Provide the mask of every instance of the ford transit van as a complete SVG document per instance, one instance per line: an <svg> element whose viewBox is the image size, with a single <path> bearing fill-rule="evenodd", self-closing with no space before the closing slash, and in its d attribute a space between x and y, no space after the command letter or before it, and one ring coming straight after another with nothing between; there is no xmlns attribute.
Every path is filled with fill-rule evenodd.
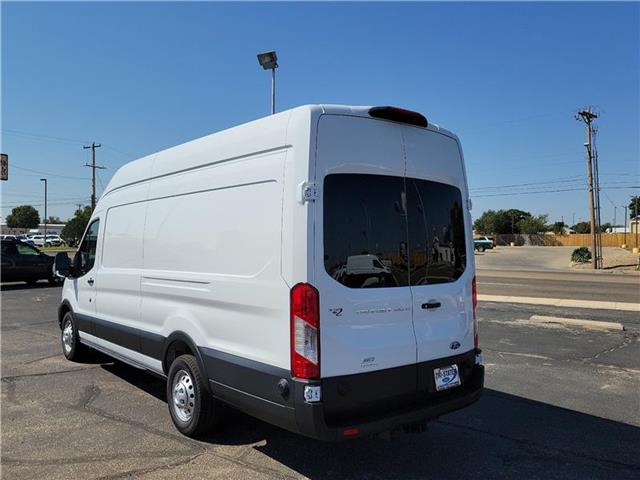
<svg viewBox="0 0 640 480"><path fill-rule="evenodd" d="M129 163L116 172L95 209L72 264L64 253L56 258L56 273L66 278L59 310L62 350L68 360L80 360L90 348L166 378L169 413L179 432L193 437L213 427L224 414L224 404L291 431L328 441L359 437L400 428L416 429L429 420L475 402L482 392L484 374L475 317L476 297L470 205L461 146L455 134L429 123L422 114L396 108L311 105L289 110L180 145Z"/></svg>

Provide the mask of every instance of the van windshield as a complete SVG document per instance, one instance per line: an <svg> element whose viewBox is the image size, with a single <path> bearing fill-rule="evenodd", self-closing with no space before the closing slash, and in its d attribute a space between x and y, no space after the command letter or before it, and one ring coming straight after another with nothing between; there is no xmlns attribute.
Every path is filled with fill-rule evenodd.
<svg viewBox="0 0 640 480"><path fill-rule="evenodd" d="M377 288L453 282L463 274L466 264L466 254L463 204L460 190L454 186L431 181L390 176L359 174L334 174L326 176L324 184L324 259L327 273L341 284L351 288Z"/></svg>

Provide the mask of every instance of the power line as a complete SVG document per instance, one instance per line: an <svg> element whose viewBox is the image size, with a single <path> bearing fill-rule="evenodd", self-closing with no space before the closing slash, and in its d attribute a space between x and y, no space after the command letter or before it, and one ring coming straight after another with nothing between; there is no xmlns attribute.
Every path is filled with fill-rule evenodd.
<svg viewBox="0 0 640 480"><path fill-rule="evenodd" d="M516 193L523 192L538 191L541 189L546 189L558 187L568 187L575 188L580 191L586 187L579 187L585 180L579 181L567 181L559 182L564 185L540 184L523 187L516 187L518 188L503 186L505 187L500 187L480 189L470 189L470 192L477 195L486 194L508 190L504 193ZM617 182L613 182L608 182L600 184L601 190L604 188L610 189L618 187L625 187L633 188L635 181L627 181Z"/></svg>
<svg viewBox="0 0 640 480"><path fill-rule="evenodd" d="M506 185L500 185L470 188L470 190L498 189L524 186L539 185L561 183L566 182L571 180L570 184L578 180L584 180L584 176L574 176L570 177L566 177L551 181L543 181L527 183Z"/></svg>
<svg viewBox="0 0 640 480"><path fill-rule="evenodd" d="M473 198L475 198L505 196L526 195L531 194L537 194L554 193L574 191L583 191L586 189L584 188L570 188L566 189L544 190L518 191L520 192L495 193L475 195L469 195ZM628 186L610 187L606 190L625 189L635 189L640 188L640 185L633 185L632 186Z"/></svg>
<svg viewBox="0 0 640 480"><path fill-rule="evenodd" d="M4 133L22 136L26 136L65 143L84 144L88 142L80 140L42 134L36 133L27 132L18 130L10 129L0 129Z"/></svg>
<svg viewBox="0 0 640 480"><path fill-rule="evenodd" d="M65 205L76 205L78 201L84 201L88 200L84 197L74 199L73 201L47 201L48 205L64 206ZM35 207L44 207L44 202L38 203L34 203L28 202L30 203L24 203L8 205L0 205L0 209L10 209L18 207L24 205L29 205Z"/></svg>
<svg viewBox="0 0 640 480"><path fill-rule="evenodd" d="M63 175L32 169L15 165L11 165L11 167L16 169L35 173L41 175L45 175L53 177L63 178L77 180L91 180L87 177L79 177L73 176Z"/></svg>

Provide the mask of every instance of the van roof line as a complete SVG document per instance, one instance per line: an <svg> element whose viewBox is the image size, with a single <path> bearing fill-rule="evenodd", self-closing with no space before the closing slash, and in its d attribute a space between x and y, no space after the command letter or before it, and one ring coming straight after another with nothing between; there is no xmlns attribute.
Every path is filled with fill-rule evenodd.
<svg viewBox="0 0 640 480"><path fill-rule="evenodd" d="M169 151L173 155L171 163L182 161L188 163L189 158L196 153L205 145L216 137L225 139L230 143L239 142L241 137L251 137L255 144L255 151L269 150L275 147L283 147L286 143L286 134L288 121L294 113L325 114L346 115L370 118L369 111L373 106L357 106L334 104L307 104L283 111L206 135L129 162L118 169L107 186L102 197L114 190L129 185L143 182L157 176L163 176L164 171L156 168L167 169L166 158ZM429 122L427 129L435 132L444 134L458 140L457 136L451 132L435 124ZM281 123L281 128L273 128L276 123ZM164 165L156 165L157 161L162 161ZM222 151L221 157L225 156Z"/></svg>

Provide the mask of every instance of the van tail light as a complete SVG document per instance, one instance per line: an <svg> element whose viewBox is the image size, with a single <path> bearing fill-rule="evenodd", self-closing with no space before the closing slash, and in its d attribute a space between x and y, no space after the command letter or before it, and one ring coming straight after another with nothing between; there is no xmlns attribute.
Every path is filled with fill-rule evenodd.
<svg viewBox="0 0 640 480"><path fill-rule="evenodd" d="M473 316L474 340L474 347L477 349L479 345L478 338L478 326L477 317L476 313L478 300L477 299L477 291L476 278L474 275L472 282L472 294Z"/></svg>
<svg viewBox="0 0 640 480"><path fill-rule="evenodd" d="M298 283L291 290L290 302L291 356L291 368L293 377L308 379L319 379L320 371L319 302L319 292L312 286L305 283Z"/></svg>

